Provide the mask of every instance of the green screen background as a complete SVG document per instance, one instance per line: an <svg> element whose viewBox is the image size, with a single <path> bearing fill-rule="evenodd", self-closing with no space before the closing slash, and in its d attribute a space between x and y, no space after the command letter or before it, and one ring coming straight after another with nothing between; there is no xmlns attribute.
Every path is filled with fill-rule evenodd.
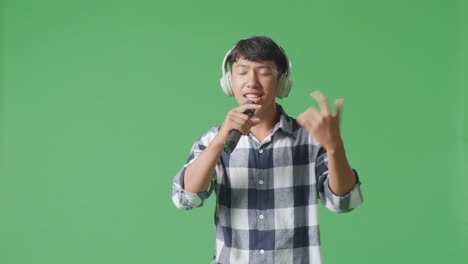
<svg viewBox="0 0 468 264"><path fill-rule="evenodd" d="M40 1L2 0L0 7L0 264L125 263L209 263L214 252L213 197L201 208L190 211L176 210L171 201L172 178L185 162L192 144L210 127L221 123L227 111L236 105L234 100L223 95L219 86L221 59L237 40L254 35L269 35L285 49L293 64L293 88L289 97L279 101L293 117L315 104L308 94L314 90L321 89L329 99L345 98L342 129L350 161L360 174L365 202L359 209L347 214L334 214L321 207L320 214L324 263L464 263L468 257L468 165L468 110L465 102L468 98L468 4L464 1L433 0L429 1L293 1L289 2L255 1L105 1L101 0L69 1L48 0Z"/></svg>

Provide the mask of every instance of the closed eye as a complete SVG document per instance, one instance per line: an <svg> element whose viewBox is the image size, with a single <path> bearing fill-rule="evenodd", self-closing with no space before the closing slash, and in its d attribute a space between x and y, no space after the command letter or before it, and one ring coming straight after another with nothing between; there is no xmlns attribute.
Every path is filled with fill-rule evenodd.
<svg viewBox="0 0 468 264"><path fill-rule="evenodd" d="M272 75L272 71L268 70L262 70L258 71L259 74L263 76L268 76Z"/></svg>

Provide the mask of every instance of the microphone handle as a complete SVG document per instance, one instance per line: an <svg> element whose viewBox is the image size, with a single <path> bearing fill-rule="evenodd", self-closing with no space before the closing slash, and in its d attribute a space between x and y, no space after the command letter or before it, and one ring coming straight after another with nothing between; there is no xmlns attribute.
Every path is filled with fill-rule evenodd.
<svg viewBox="0 0 468 264"><path fill-rule="evenodd" d="M241 132L235 129L233 130L231 130L225 143L224 150L226 153L230 154L234 150L238 143L242 134ZM255 110L251 109L250 109L245 112L249 117L249 119L252 118L255 113Z"/></svg>
<svg viewBox="0 0 468 264"><path fill-rule="evenodd" d="M224 151L229 154L234 150L237 145L238 141L239 141L242 134L240 131L236 130L232 130L229 134L224 147Z"/></svg>

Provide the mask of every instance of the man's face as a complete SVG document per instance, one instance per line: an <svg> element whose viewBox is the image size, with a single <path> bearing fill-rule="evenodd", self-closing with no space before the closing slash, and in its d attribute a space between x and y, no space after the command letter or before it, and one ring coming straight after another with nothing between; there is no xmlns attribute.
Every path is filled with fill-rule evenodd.
<svg viewBox="0 0 468 264"><path fill-rule="evenodd" d="M239 104L243 104L245 100L249 99L255 103L264 106L260 110L264 111L275 106L275 99L279 73L275 61L264 61L256 62L247 60L242 57L232 64L231 77L234 95Z"/></svg>

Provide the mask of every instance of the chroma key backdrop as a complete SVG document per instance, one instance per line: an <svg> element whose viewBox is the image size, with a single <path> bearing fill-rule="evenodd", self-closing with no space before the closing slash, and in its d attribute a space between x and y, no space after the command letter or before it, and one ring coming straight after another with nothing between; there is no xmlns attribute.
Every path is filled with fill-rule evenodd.
<svg viewBox="0 0 468 264"><path fill-rule="evenodd" d="M107 0L62 1L0 0L0 264L100 264L209 263L214 255L215 235L213 219L216 196L211 196L203 207L188 211L177 210L171 201L172 179L186 161L192 144L209 128L221 124L228 110L236 106L235 101L222 93L219 83L223 55L240 39L256 35L268 35L284 48L292 63L293 86L289 97L277 101L295 118L308 107L317 105L308 93L320 89L332 103L337 98L345 98L341 123L343 137L350 162L360 175L364 200L363 206L348 214L334 214L320 205L320 229L324 264L466 263L468 256L468 106L468 3L462 0L326 1L135 1Z"/></svg>

